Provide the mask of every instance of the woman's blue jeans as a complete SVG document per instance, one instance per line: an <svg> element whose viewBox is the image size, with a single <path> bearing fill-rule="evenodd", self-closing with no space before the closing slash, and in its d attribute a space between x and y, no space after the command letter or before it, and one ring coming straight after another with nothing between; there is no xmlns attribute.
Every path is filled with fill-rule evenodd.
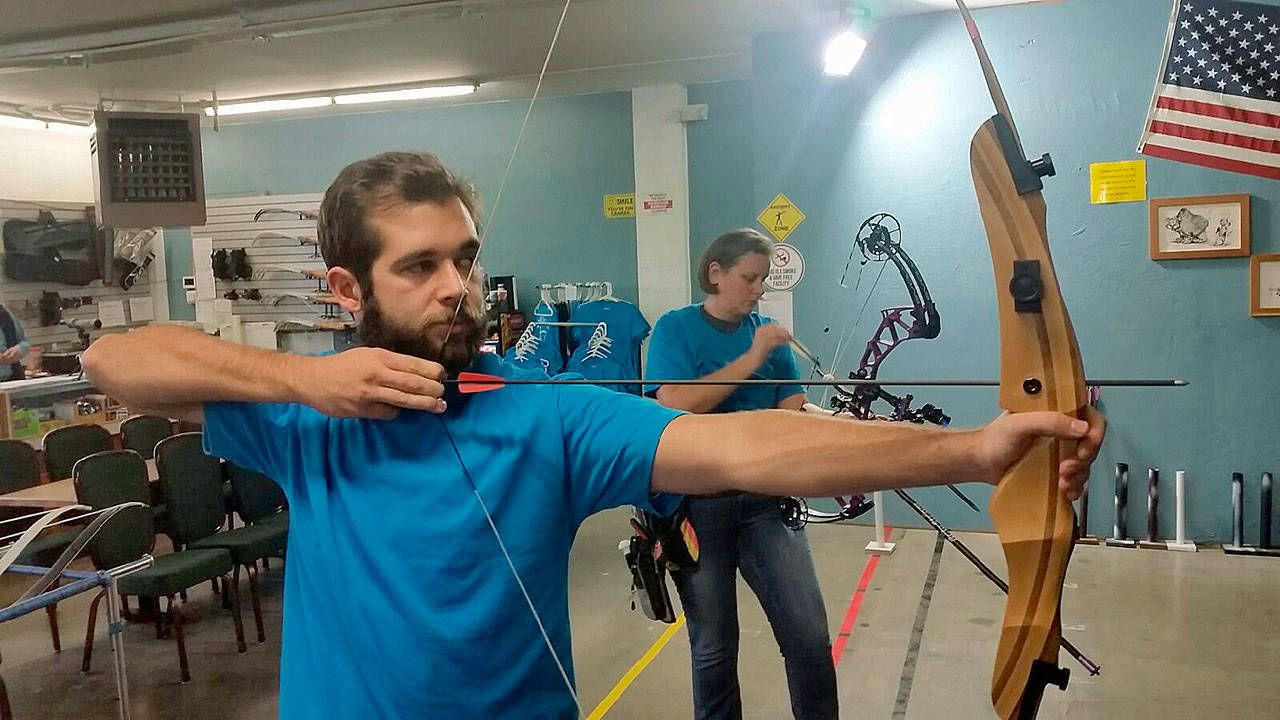
<svg viewBox="0 0 1280 720"><path fill-rule="evenodd" d="M784 660L794 718L829 720L838 716L835 675L826 613L804 531L792 531L782 523L777 498L745 495L688 499L689 515L700 540L701 554L697 569L673 573L687 620L691 647L695 720L739 720L742 712L737 666L739 634L735 579L739 571L762 605Z"/></svg>

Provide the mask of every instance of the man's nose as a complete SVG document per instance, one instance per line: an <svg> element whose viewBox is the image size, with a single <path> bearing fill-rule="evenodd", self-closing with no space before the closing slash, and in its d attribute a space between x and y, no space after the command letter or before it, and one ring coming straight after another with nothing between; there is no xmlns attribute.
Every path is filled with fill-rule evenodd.
<svg viewBox="0 0 1280 720"><path fill-rule="evenodd" d="M440 285L437 294L442 302L457 301L468 293L466 276L455 261L447 261L442 264Z"/></svg>

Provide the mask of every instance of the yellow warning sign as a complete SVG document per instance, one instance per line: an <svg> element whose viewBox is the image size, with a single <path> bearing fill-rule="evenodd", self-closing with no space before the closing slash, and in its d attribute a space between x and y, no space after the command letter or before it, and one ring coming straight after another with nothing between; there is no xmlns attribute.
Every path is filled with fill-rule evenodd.
<svg viewBox="0 0 1280 720"><path fill-rule="evenodd" d="M774 199L761 213L757 219L779 242L784 241L806 217L784 194L779 193Z"/></svg>
<svg viewBox="0 0 1280 720"><path fill-rule="evenodd" d="M604 217L608 218L623 218L636 216L635 207L635 197L634 193L627 193L623 194L607 194L603 196Z"/></svg>

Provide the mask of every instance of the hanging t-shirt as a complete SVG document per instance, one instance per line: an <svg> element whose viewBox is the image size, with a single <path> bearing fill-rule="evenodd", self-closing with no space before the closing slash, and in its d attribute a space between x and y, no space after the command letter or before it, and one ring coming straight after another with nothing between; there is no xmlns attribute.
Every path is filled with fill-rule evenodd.
<svg viewBox="0 0 1280 720"><path fill-rule="evenodd" d="M645 372L646 379L697 379L718 371L750 350L756 329L775 320L751 312L734 328L717 328L705 315L700 303L667 312L658 320L650 340ZM805 391L802 386L768 385L738 386L713 412L729 412L773 408L786 398ZM798 379L798 369L790 347L784 345L774 349L767 360L754 374L753 379ZM647 394L655 393L658 385L649 384L644 387Z"/></svg>
<svg viewBox="0 0 1280 720"><path fill-rule="evenodd" d="M538 324L559 321L556 308L544 302L539 302L532 312L533 320L511 348L505 353L504 358L516 366L525 369L539 370L550 376L560 373L564 368L564 356L561 344L561 327L556 325Z"/></svg>
<svg viewBox="0 0 1280 720"><path fill-rule="evenodd" d="M483 498L571 679L572 675L567 583L569 550L580 522L595 511L622 505L638 505L670 513L679 497L650 495L650 477L658 441L667 424L680 414L643 398L624 396L587 386L515 386L473 395L447 394L448 411L442 415L404 409L395 420L336 419L299 404L210 403L205 406L205 451L276 479L289 499L290 517L279 701L280 718L316 720L359 718L578 718L577 711L475 495ZM506 378L543 378L543 374L519 369L493 355L481 354L472 368Z"/></svg>
<svg viewBox="0 0 1280 720"><path fill-rule="evenodd" d="M611 380L636 379L631 367L634 363L625 360L634 355L634 350L628 349L620 353L614 352L613 342L607 331L607 325L602 322L597 325L588 339L578 347L566 365L566 372L579 374L584 378L594 380ZM641 387L637 385L619 384L607 384L601 386L619 392L641 394Z"/></svg>
<svg viewBox="0 0 1280 720"><path fill-rule="evenodd" d="M573 322L590 323L604 323L609 340L608 355L621 367L624 378L638 378L639 370L637 363L641 344L650 332L650 325L634 304L618 300L599 300L582 304L575 309L571 318ZM575 350L575 358L596 331L595 327L572 327Z"/></svg>

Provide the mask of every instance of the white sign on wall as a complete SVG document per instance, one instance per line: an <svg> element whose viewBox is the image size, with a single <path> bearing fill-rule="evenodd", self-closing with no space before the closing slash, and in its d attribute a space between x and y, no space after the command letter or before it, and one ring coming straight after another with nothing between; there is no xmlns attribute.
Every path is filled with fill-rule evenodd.
<svg viewBox="0 0 1280 720"><path fill-rule="evenodd" d="M802 280L804 273L804 260L798 249L791 245L784 243L775 243L772 248L770 259L770 272L764 283L766 289L774 291L788 291L794 289Z"/></svg>
<svg viewBox="0 0 1280 720"><path fill-rule="evenodd" d="M671 192L657 192L653 193L648 193L643 201L643 210L647 213L665 213L671 211L674 207L674 201Z"/></svg>

